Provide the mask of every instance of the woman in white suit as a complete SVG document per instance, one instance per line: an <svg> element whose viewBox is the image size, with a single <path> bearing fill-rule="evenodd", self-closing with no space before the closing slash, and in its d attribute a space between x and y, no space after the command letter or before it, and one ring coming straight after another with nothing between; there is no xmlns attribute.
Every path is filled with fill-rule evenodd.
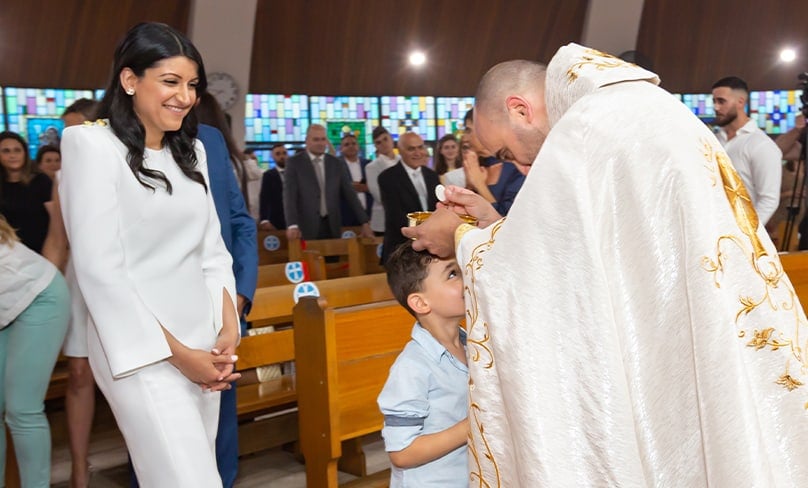
<svg viewBox="0 0 808 488"><path fill-rule="evenodd" d="M78 282L95 324L88 332L89 357L95 379L109 402L127 444L140 484L145 487L221 487L214 451L220 392L239 376L233 370L239 333L231 259L222 241L214 205L207 188L205 151L195 138L196 126L191 109L206 86L205 70L199 52L185 37L165 24L147 23L133 27L115 50L114 74L99 108L99 122L66 129L62 142L64 166L60 188L60 198Z"/></svg>

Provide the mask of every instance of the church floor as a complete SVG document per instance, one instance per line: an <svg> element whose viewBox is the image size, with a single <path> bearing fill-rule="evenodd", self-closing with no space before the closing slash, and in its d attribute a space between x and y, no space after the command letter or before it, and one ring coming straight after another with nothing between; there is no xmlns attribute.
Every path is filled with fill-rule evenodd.
<svg viewBox="0 0 808 488"><path fill-rule="evenodd" d="M305 466L298 462L291 453L278 448L243 457L240 461L239 474L235 486L241 488L265 487L272 488L302 488L306 486ZM106 412L101 411L102 421L95 423L90 449L91 479L90 488L123 488L129 486L128 479L127 454L123 440L112 422L102 420ZM54 444L52 456L52 486L59 488L68 488L68 481L70 473L70 458L66 440L58 431L54 433ZM365 443L365 449L368 473L374 473L390 467L389 460L384 450L384 444L378 435L367 436ZM339 473L339 482L344 483L356 478L348 473Z"/></svg>

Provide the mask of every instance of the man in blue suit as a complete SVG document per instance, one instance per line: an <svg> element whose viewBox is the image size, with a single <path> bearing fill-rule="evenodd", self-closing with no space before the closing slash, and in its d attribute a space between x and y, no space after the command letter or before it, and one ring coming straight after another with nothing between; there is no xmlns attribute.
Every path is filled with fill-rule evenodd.
<svg viewBox="0 0 808 488"><path fill-rule="evenodd" d="M217 129L207 125L199 124L197 138L201 141L206 151L210 192L212 196L220 223L223 240L233 259L233 267L236 283L238 313L241 318L242 335L246 334L246 324L244 318L249 311L256 287L258 265L256 224L247 209L230 161L229 153L222 133ZM218 470L225 488L233 487L237 475L238 465L238 434L235 383L232 388L221 393L219 425L216 441L216 453ZM131 485L136 488L138 483L130 466Z"/></svg>
<svg viewBox="0 0 808 488"><path fill-rule="evenodd" d="M221 231L224 242L233 259L233 270L236 282L238 312L242 320L242 334L247 333L244 318L249 311L256 287L258 264L256 223L248 211L236 179L223 135L215 127L199 124L198 138L206 149L210 189L221 225ZM233 486L237 474L238 464L238 441L236 399L236 389L234 384L232 389L222 392L221 398L219 427L216 442L217 465L225 488Z"/></svg>

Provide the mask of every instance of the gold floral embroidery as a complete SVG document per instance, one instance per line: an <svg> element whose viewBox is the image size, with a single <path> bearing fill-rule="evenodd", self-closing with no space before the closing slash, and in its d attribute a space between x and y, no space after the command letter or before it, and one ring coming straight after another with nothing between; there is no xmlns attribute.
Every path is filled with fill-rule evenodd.
<svg viewBox="0 0 808 488"><path fill-rule="evenodd" d="M701 141L703 154L706 161L704 166L710 173L710 177L712 186L715 186L717 182L717 175L716 177L717 169L715 163L715 155L714 157L715 152L713 148L706 138L702 138Z"/></svg>
<svg viewBox="0 0 808 488"><path fill-rule="evenodd" d="M767 346L771 346L771 350L775 351L782 347L786 347L791 344L791 340L780 341L780 340L771 338L772 333L776 330L772 327L760 331L756 330L754 332L754 337L751 341L747 343L747 346L753 347L757 350L763 349Z"/></svg>
<svg viewBox="0 0 808 488"><path fill-rule="evenodd" d="M715 167L720 175L723 189L732 210L735 222L743 236L731 235L720 236L716 243L715 255L702 257L701 268L711 273L716 287L720 289L727 262L726 245L732 245L742 252L751 269L760 280L760 293L738 295L740 307L735 317L735 325L742 326L741 321L749 316L758 308L765 305L772 311L789 314L794 325L791 337L774 327L738 331L738 338L752 337L745 345L757 351L768 350L772 352L783 349L789 352L784 373L774 382L791 391L803 386L803 381L789 374L789 360L794 359L800 366L800 375L808 373L808 360L802 352L808 347L808 341L804 346L800 346L800 333L807 323L792 285L787 279L782 266L776 255L769 255L758 234L759 220L746 190L724 151L713 149L707 141L702 141L704 155L709 167Z"/></svg>
<svg viewBox="0 0 808 488"><path fill-rule="evenodd" d="M475 286L476 282L476 272L482 268L484 254L492 248L497 234L506 219L502 219L493 225L490 238L485 242L475 247L472 251L470 259L465 266L470 285L464 288L469 299L468 303L469 307L466 310L468 329L467 343L472 345L471 360L478 363L484 355L487 361L484 367L489 370L494 364L493 354L488 345L490 338L488 331L488 324L484 321L479 323L479 305ZM475 327L483 327L482 340L472 336L472 332Z"/></svg>
<svg viewBox="0 0 808 488"><path fill-rule="evenodd" d="M483 473L481 461L477 443L473 442L474 430L479 433L481 443L485 450L483 455L484 459L492 464L496 478L494 487L501 487L501 482L499 469L485 434L484 426L480 418L481 407L476 402L470 403L470 417L472 421L472 425L471 442L469 442L469 449L477 469L471 469L470 476L471 483L475 484L480 488L492 488L492 485L483 477Z"/></svg>
<svg viewBox="0 0 808 488"><path fill-rule="evenodd" d="M476 290L476 282L477 272L482 268L485 253L491 250L494 244L496 235L505 221L505 217L492 226L491 234L488 240L473 249L469 260L465 267L465 273L468 279L465 290L467 298L467 342L471 362L478 363L483 361L482 366L484 370L492 369L494 363L494 357L493 352L489 346L490 337L488 324L480 318L478 297ZM469 384L469 392L470 406L469 415L471 423L469 448L474 464L470 471L470 482L480 488L488 488L501 487L501 479L499 467L487 439L484 424L481 418L481 414L485 409L475 401L475 384L470 377ZM490 482L484 477L483 463L489 464L496 479ZM478 327L482 327L482 338L474 333Z"/></svg>
<svg viewBox="0 0 808 488"><path fill-rule="evenodd" d="M790 391L792 391L797 388L803 385L802 382L794 378L788 374L783 374L775 383L783 386Z"/></svg>
<svg viewBox="0 0 808 488"><path fill-rule="evenodd" d="M586 49L581 57L581 61L573 64L567 71L567 76L570 83L576 81L582 68L586 66L594 66L595 69L602 70L612 68L624 68L635 67L637 66L621 59L594 49Z"/></svg>

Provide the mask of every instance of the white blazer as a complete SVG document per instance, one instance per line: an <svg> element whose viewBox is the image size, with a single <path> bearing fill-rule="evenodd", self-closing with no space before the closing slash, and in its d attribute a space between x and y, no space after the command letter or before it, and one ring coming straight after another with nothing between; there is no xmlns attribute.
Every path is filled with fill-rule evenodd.
<svg viewBox="0 0 808 488"><path fill-rule="evenodd" d="M59 193L78 283L91 314L113 376L120 377L172 356L161 325L187 347L210 350L222 325L222 289L227 290L235 306L235 283L232 271L232 260L221 238L219 223L211 195L202 186L183 175L167 147L160 151L146 149L145 167L162 171L173 185L172 195L155 183L156 190L147 189L139 183L126 162L127 150L104 121L65 129L61 145L63 164ZM201 143L196 141L195 148L199 163L197 170L207 179L206 156Z"/></svg>

